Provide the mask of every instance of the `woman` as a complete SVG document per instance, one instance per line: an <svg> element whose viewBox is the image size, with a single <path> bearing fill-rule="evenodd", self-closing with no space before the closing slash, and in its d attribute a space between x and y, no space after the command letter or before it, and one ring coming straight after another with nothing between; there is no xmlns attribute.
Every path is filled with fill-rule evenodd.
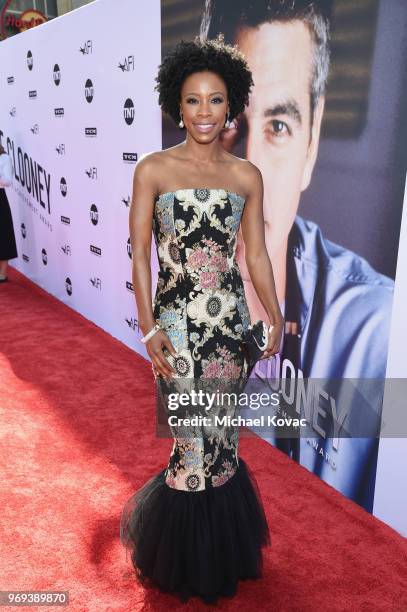
<svg viewBox="0 0 407 612"><path fill-rule="evenodd" d="M133 279L140 326L153 369L161 405L170 415L170 391L221 387L228 390L239 388L247 380L248 366L242 347L242 338L250 323L243 284L235 257L236 237L241 221L248 268L255 288L273 326L263 358L274 355L279 349L284 322L277 299L271 265L264 242L263 189L261 172L251 163L227 153L219 143L219 134L245 108L253 80L243 56L219 37L216 41L180 42L162 63L156 79L160 105L186 132L185 142L166 150L145 155L135 169L129 222L133 257ZM234 595L239 579L260 577L262 564L262 547L270 542L268 527L256 481L244 460L237 455L238 428L220 425L213 418L209 424L200 424L189 429L182 424L170 423L174 444L167 468L154 476L129 499L123 510L120 529L122 543L131 550L133 564L140 579L167 591L179 594L184 601L191 595L199 596L207 603L215 601L221 595ZM156 295L152 306L150 258L152 229L154 233L160 267ZM221 405L209 410L207 406L200 415L235 414L236 406ZM197 414L191 402L181 413L189 416Z"/></svg>
<svg viewBox="0 0 407 612"><path fill-rule="evenodd" d="M10 186L12 182L12 166L10 157L6 152L3 146L0 144L0 282L2 283L8 280L7 272L8 268L8 260L15 258L18 256L11 212L6 192L4 188Z"/></svg>

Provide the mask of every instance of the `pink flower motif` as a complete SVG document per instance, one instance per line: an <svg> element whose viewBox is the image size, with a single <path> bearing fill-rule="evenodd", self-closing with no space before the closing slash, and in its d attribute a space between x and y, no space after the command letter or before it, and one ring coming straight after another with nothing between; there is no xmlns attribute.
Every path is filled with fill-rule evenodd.
<svg viewBox="0 0 407 612"><path fill-rule="evenodd" d="M190 266L194 269L198 269L202 267L207 264L208 260L208 256L202 249L198 249L189 255L187 263Z"/></svg>
<svg viewBox="0 0 407 612"><path fill-rule="evenodd" d="M211 288L215 288L218 286L218 282L217 275L215 272L208 272L202 271L200 274L200 283L202 288L205 289Z"/></svg>
<svg viewBox="0 0 407 612"><path fill-rule="evenodd" d="M203 241L210 249L212 252L220 250L220 245L216 242L211 239L204 238Z"/></svg>
<svg viewBox="0 0 407 612"><path fill-rule="evenodd" d="M222 375L222 366L220 362L218 361L212 361L207 364L203 370L203 378L220 378Z"/></svg>
<svg viewBox="0 0 407 612"><path fill-rule="evenodd" d="M227 271L228 269L227 260L220 254L215 254L215 255L211 257L210 262L211 267L217 271L222 272Z"/></svg>
<svg viewBox="0 0 407 612"><path fill-rule="evenodd" d="M223 369L223 377L228 379L231 378L238 378L240 375L240 367L234 363L232 362L228 362L230 363L226 363Z"/></svg>

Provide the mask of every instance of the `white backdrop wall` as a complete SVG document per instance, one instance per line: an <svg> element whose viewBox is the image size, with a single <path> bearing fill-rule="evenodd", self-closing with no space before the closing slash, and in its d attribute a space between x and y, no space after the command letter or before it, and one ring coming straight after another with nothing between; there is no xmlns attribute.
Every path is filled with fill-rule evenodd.
<svg viewBox="0 0 407 612"><path fill-rule="evenodd" d="M6 190L12 211L19 257L9 262L33 281L130 347L147 356L140 338L132 281L128 219L135 162L144 153L162 148L161 115L154 81L161 58L160 0L146 2L98 0L86 6L0 43L1 121L1 142L11 155L14 168L13 184ZM157 259L152 241L153 291L155 287Z"/></svg>
<svg viewBox="0 0 407 612"><path fill-rule="evenodd" d="M397 425L399 415L405 414L406 406L405 396L391 393L391 379L406 379L406 367L405 348L407 344L406 306L407 300L407 180L406 182L398 259L394 299L390 333L386 376L387 382L384 395L382 418L384 423L388 422ZM376 483L373 513L380 519L389 524L403 535L407 537L407 485L406 473L407 457L407 443L405 438L382 437L380 440L376 476ZM405 427L401 428L400 422L400 430L405 432ZM406 424L406 416L402 421Z"/></svg>

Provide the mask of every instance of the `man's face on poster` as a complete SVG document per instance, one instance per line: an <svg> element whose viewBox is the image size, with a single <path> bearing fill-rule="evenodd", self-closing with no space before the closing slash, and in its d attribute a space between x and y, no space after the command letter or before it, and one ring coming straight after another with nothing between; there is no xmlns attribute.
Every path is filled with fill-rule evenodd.
<svg viewBox="0 0 407 612"><path fill-rule="evenodd" d="M323 110L323 97L319 101L312 123L310 93L312 70L313 43L308 28L300 20L283 23L267 23L255 28L240 28L234 40L246 57L253 76L254 83L249 104L239 122L238 130L246 130L246 157L261 170L264 182L264 212L266 241L270 259L284 247L298 208L301 193L309 184L318 146L320 123ZM239 264L244 280L250 280L244 258L244 245L240 234L238 249ZM234 129L225 134L225 147L233 145Z"/></svg>

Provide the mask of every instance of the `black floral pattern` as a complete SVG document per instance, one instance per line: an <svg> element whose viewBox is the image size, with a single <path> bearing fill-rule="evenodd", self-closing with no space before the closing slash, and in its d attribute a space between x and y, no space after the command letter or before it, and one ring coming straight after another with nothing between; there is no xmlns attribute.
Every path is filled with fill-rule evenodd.
<svg viewBox="0 0 407 612"><path fill-rule="evenodd" d="M207 393L209 388L227 390L242 388L247 372L247 365L241 346L242 336L251 322L239 268L235 259L236 237L246 199L237 194L223 189L185 189L161 194L154 203L153 228L159 263L158 283L153 305L154 316L168 335L178 354L175 358L167 352L167 357L177 373L174 385L181 390L187 386L203 384ZM196 428L193 436L186 434L181 427L172 427L174 443L166 472L166 482L169 487L193 492L222 485L234 475L238 466L238 431L236 427L213 426ZM215 404L207 414L235 414L236 406L227 407ZM168 402L168 397L164 382L156 379L160 387L161 401Z"/></svg>

